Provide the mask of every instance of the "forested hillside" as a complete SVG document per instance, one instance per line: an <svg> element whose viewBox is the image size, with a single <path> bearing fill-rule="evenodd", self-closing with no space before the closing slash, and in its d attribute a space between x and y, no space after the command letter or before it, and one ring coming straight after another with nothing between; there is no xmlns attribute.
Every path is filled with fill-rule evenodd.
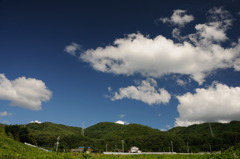
<svg viewBox="0 0 240 159"><path fill-rule="evenodd" d="M235 144L240 143L240 122L238 121L233 121L229 123L207 123L196 125L192 125L188 127L177 127L170 130L167 132L176 134L178 136L191 146L193 152L194 151L217 151L226 149Z"/></svg>
<svg viewBox="0 0 240 159"><path fill-rule="evenodd" d="M162 151L189 152L217 151L224 150L240 142L240 121L233 121L227 124L215 123L209 123L194 125L187 127L177 127L165 132L145 126L137 124L122 125L109 122L103 122L89 127L85 129L84 137L81 134L82 129L77 127L72 127L59 124L49 123L49 122L40 124L34 123L23 125L2 125L2 133L6 133L9 137L21 142L29 142L32 144L40 146L50 150L55 150L57 138L59 135L60 137L59 151L68 151L72 148L76 148L81 146L88 147L92 147L94 151L101 152L106 150L111 151L122 151L122 147L124 143L124 150L128 151L131 146L137 146L143 151Z"/></svg>

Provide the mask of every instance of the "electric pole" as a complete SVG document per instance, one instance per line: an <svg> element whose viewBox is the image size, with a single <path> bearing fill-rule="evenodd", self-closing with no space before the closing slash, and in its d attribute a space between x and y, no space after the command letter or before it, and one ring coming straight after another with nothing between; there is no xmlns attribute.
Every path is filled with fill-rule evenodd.
<svg viewBox="0 0 240 159"><path fill-rule="evenodd" d="M58 136L56 144L56 153L58 150L59 143L60 137L60 136Z"/></svg>
<svg viewBox="0 0 240 159"><path fill-rule="evenodd" d="M124 140L122 140L122 150L124 153Z"/></svg>
<svg viewBox="0 0 240 159"><path fill-rule="evenodd" d="M84 136L84 122L82 122L82 128L81 135Z"/></svg>
<svg viewBox="0 0 240 159"><path fill-rule="evenodd" d="M209 125L211 136L213 137L214 136L210 122L209 121Z"/></svg>

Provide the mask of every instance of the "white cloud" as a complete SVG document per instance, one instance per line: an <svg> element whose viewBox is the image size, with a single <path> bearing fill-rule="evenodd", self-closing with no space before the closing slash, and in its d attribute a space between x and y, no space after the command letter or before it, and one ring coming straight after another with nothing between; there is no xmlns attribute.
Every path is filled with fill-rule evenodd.
<svg viewBox="0 0 240 159"><path fill-rule="evenodd" d="M12 106L17 106L33 110L40 110L42 102L46 102L46 101L50 100L52 94L50 90L46 87L44 82L40 80L32 78L20 77L14 80L10 80L6 78L4 74L0 74L0 100L6 100L10 101Z"/></svg>
<svg viewBox="0 0 240 159"><path fill-rule="evenodd" d="M140 74L146 77L158 78L170 74L181 74L188 75L200 84L202 84L206 76L213 71L217 69L234 68L239 71L240 69L240 62L239 58L240 54L240 39L234 46L226 47L221 46L221 43L227 40L226 31L231 26L232 20L230 13L222 8L214 8L210 10L207 23L196 25L196 33L190 34L180 38L185 41L180 43L176 43L172 40L160 35L152 39L139 33L135 34L130 34L124 38L116 39L113 44L105 47L99 47L95 49L89 49L82 53L80 57L83 61L90 63L92 67L96 70L109 73L129 75ZM176 33L176 36L180 36L180 33Z"/></svg>
<svg viewBox="0 0 240 159"><path fill-rule="evenodd" d="M119 117L121 118L123 118L127 115L123 114L120 114Z"/></svg>
<svg viewBox="0 0 240 159"><path fill-rule="evenodd" d="M166 127L168 130L172 128L170 125L166 125Z"/></svg>
<svg viewBox="0 0 240 159"><path fill-rule="evenodd" d="M208 88L200 88L196 89L196 93L187 93L181 96L177 96L178 101L179 99L178 111L180 115L176 120L175 123L176 126L186 126L194 124L197 124L205 122L227 122L233 120L240 120L240 105L239 101L240 97L240 87L230 87L226 85L218 83L214 83L213 85Z"/></svg>
<svg viewBox="0 0 240 159"><path fill-rule="evenodd" d="M4 111L5 112L0 112L0 116L11 116L12 114L8 112Z"/></svg>
<svg viewBox="0 0 240 159"><path fill-rule="evenodd" d="M178 79L176 80L178 81L176 81L178 85L183 86L185 86L187 84L184 80Z"/></svg>
<svg viewBox="0 0 240 159"><path fill-rule="evenodd" d="M123 125L128 125L129 123L125 121L118 120L118 121L115 122L115 123Z"/></svg>
<svg viewBox="0 0 240 159"><path fill-rule="evenodd" d="M204 24L197 24L195 27L196 31L197 30L196 34L193 34L189 35L189 37L197 46L200 45L207 47L212 44L215 43L220 43L225 41L228 40L228 36L227 38L226 31L232 26L232 22L233 20L231 14L226 10L225 10L221 7L217 8L216 6L208 11L208 21Z"/></svg>
<svg viewBox="0 0 240 159"><path fill-rule="evenodd" d="M180 41L186 40L188 38L186 36L182 36L181 33L181 29L177 28L175 28L172 30L172 34L173 38L175 38Z"/></svg>
<svg viewBox="0 0 240 159"><path fill-rule="evenodd" d="M71 55L76 56L77 56L77 52L81 50L81 46L79 44L72 42L71 44L65 47L64 51Z"/></svg>
<svg viewBox="0 0 240 159"><path fill-rule="evenodd" d="M32 121L30 121L30 123L34 123L41 124L43 122L36 120Z"/></svg>
<svg viewBox="0 0 240 159"><path fill-rule="evenodd" d="M160 18L159 20L163 22L164 23L169 23L173 25L179 25L177 26L182 27L184 26L188 23L194 20L194 17L191 15L187 15L186 12L188 11L184 10L182 10L176 9L178 10L174 10L172 16L170 18L164 17L166 18Z"/></svg>
<svg viewBox="0 0 240 159"><path fill-rule="evenodd" d="M112 88L111 87L107 87L107 88L110 93L112 90Z"/></svg>
<svg viewBox="0 0 240 159"><path fill-rule="evenodd" d="M142 82L138 83L138 86L129 86L125 88L121 88L119 89L119 93L117 92L116 91L113 97L111 97L111 99L112 101L119 100L125 98L139 100L150 105L155 104L168 103L171 97L169 93L164 89L163 88L159 89L157 88L157 84L156 80L149 78L149 79L141 81Z"/></svg>

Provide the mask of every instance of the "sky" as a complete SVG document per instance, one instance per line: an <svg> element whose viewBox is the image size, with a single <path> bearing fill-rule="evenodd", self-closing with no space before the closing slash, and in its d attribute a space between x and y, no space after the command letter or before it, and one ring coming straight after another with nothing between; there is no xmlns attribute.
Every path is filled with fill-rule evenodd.
<svg viewBox="0 0 240 159"><path fill-rule="evenodd" d="M34 0L0 0L0 123L9 124L26 124L32 121L41 122L50 122L72 126L81 127L84 121L84 128L102 122L136 123L162 130L166 130L178 126L185 126L207 122L220 122L225 123L235 120L240 120L240 4L240 0L181 0L130 0L113 1L107 0L84 0L80 1L70 0Z"/></svg>

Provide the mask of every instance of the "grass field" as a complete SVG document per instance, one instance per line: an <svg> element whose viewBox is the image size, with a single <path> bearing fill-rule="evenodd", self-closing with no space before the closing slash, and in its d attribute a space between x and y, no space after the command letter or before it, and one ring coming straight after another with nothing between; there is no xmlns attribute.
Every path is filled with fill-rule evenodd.
<svg viewBox="0 0 240 159"><path fill-rule="evenodd" d="M64 153L46 152L39 150L34 149L30 150L25 150L27 149L23 148L22 147L21 152L1 152L0 150L0 158L3 159L240 159L240 153L236 151L232 152L227 152L220 154L209 154L199 155L195 154L183 155L179 154L175 155L111 155L95 154L91 154L71 153Z"/></svg>
<svg viewBox="0 0 240 159"><path fill-rule="evenodd" d="M81 159L79 158L84 159L210 159L214 156L210 155L132 155L128 156L114 155L92 154L83 154L63 153L45 153L45 154L41 152L37 153L36 152L32 153L24 153L24 152L20 154L13 153L11 154L8 153L2 154L1 153L0 158L7 159Z"/></svg>

